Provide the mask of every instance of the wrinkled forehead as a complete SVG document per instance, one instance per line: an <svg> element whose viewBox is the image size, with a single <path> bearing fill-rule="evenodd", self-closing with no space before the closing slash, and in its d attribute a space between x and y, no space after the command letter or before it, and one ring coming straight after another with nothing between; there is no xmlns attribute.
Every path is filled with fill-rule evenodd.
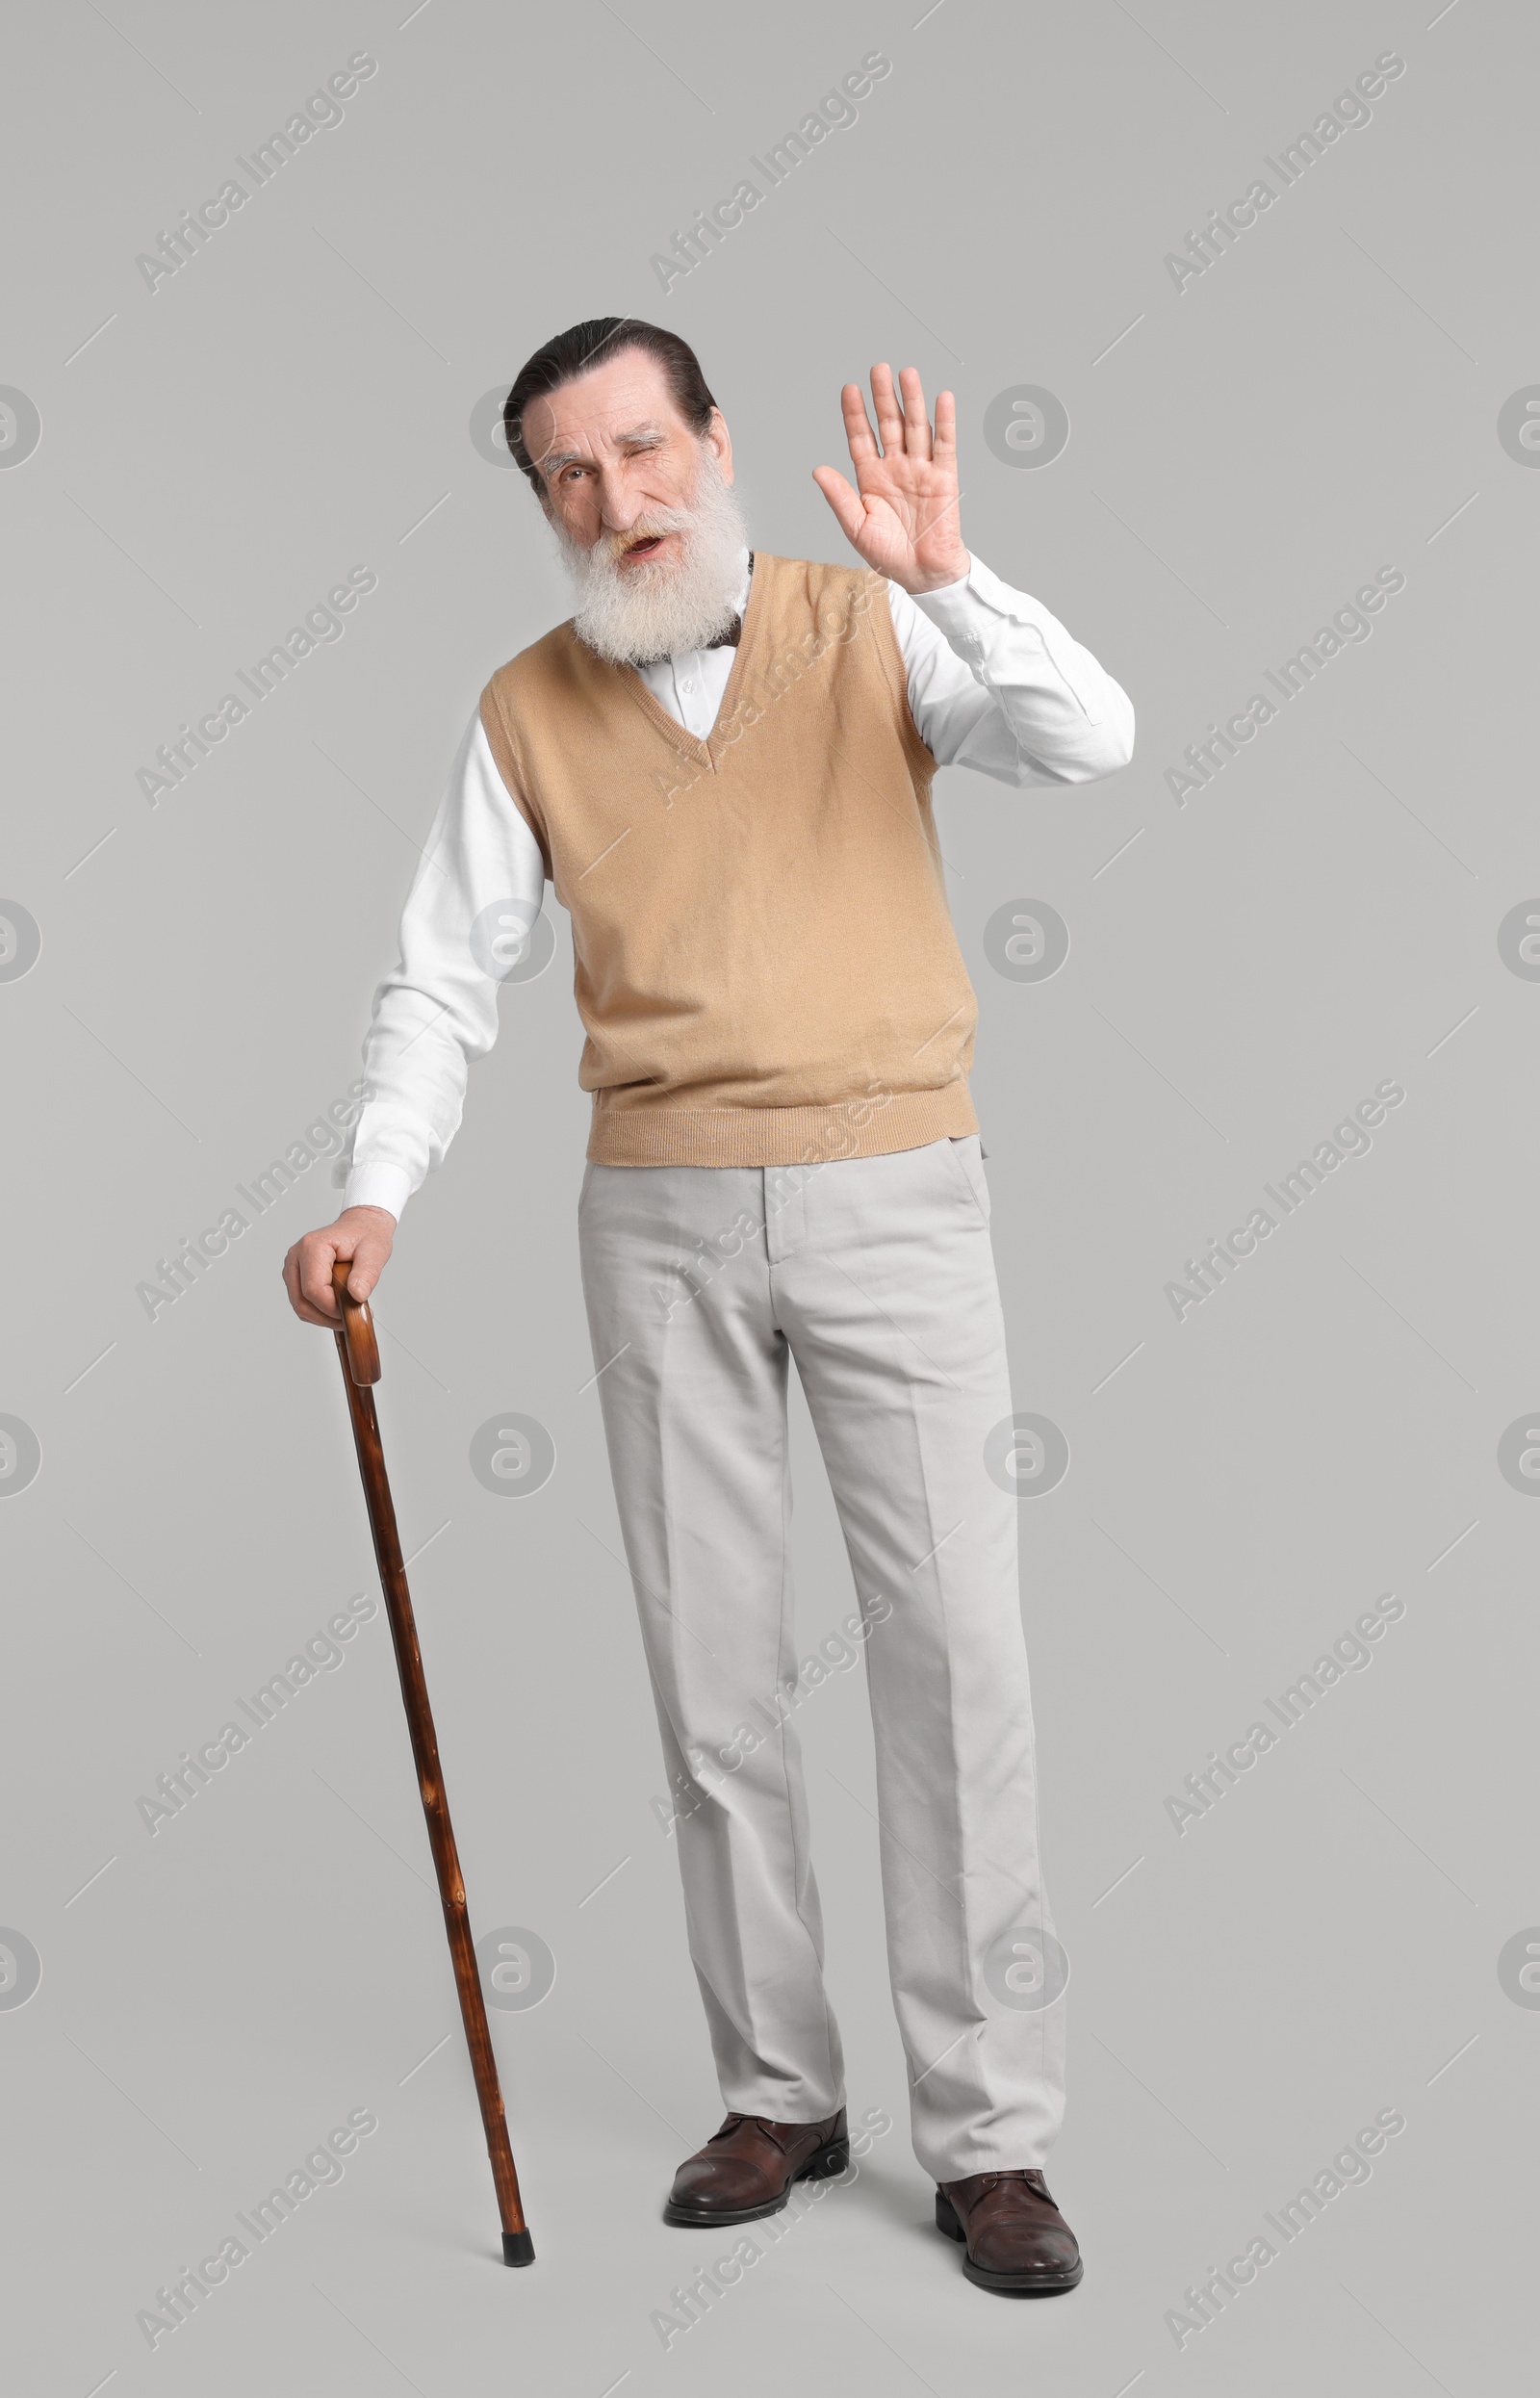
<svg viewBox="0 0 1540 2398"><path fill-rule="evenodd" d="M660 363L642 350L629 350L529 402L523 415L524 440L533 462L548 477L571 459L605 459L636 446L652 446L687 432Z"/></svg>

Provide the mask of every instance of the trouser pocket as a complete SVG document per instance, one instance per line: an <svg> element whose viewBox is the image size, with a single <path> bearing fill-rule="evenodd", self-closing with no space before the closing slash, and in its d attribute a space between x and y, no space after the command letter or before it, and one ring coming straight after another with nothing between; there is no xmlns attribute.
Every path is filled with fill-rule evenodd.
<svg viewBox="0 0 1540 2398"><path fill-rule="evenodd" d="M980 1136L976 1134L949 1139L946 1147L984 1222L988 1225L990 1219L990 1195L983 1163Z"/></svg>

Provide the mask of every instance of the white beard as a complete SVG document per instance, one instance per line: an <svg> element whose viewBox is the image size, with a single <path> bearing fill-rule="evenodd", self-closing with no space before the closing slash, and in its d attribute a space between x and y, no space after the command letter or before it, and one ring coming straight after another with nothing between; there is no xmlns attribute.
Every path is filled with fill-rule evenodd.
<svg viewBox="0 0 1540 2398"><path fill-rule="evenodd" d="M737 610L745 572L746 528L733 489L724 480L714 453L703 447L688 508L651 507L625 534L627 544L652 533L676 532L682 536L682 554L622 568L611 546L618 537L603 531L591 549L581 548L557 520L552 525L579 601L572 623L579 638L602 658L620 664L635 664L709 645L729 629Z"/></svg>

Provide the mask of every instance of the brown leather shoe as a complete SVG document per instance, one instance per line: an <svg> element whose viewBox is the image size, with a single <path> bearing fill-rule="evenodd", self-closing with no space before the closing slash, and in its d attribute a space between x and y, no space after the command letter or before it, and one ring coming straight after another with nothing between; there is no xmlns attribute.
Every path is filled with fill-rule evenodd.
<svg viewBox="0 0 1540 2398"><path fill-rule="evenodd" d="M1082 2280L1083 2264L1075 2236L1056 2207L1040 2171L988 2171L937 2186L936 2227L965 2247L962 2270L966 2278L983 2287L1013 2295L1044 2295L1069 2290Z"/></svg>
<svg viewBox="0 0 1540 2398"><path fill-rule="evenodd" d="M737 2224L782 2210L793 2181L833 2177L847 2169L850 2153L844 2106L832 2117L815 2124L789 2124L730 2111L717 2133L678 2170L665 2210L666 2222L702 2227Z"/></svg>

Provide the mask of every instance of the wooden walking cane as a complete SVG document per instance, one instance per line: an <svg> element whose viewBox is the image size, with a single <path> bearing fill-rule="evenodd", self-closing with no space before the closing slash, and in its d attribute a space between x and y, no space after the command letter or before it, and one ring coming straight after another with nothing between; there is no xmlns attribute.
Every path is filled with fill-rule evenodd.
<svg viewBox="0 0 1540 2398"><path fill-rule="evenodd" d="M531 2236L526 2224L468 1916L464 1887L453 1835L372 1388L381 1378L378 1349L368 1303L351 1299L345 1290L352 1261L336 1259L332 1282L342 1318L336 1337L379 1573L393 1639L413 1752L501 2222L503 2260L509 2266L528 2265L535 2258Z"/></svg>

